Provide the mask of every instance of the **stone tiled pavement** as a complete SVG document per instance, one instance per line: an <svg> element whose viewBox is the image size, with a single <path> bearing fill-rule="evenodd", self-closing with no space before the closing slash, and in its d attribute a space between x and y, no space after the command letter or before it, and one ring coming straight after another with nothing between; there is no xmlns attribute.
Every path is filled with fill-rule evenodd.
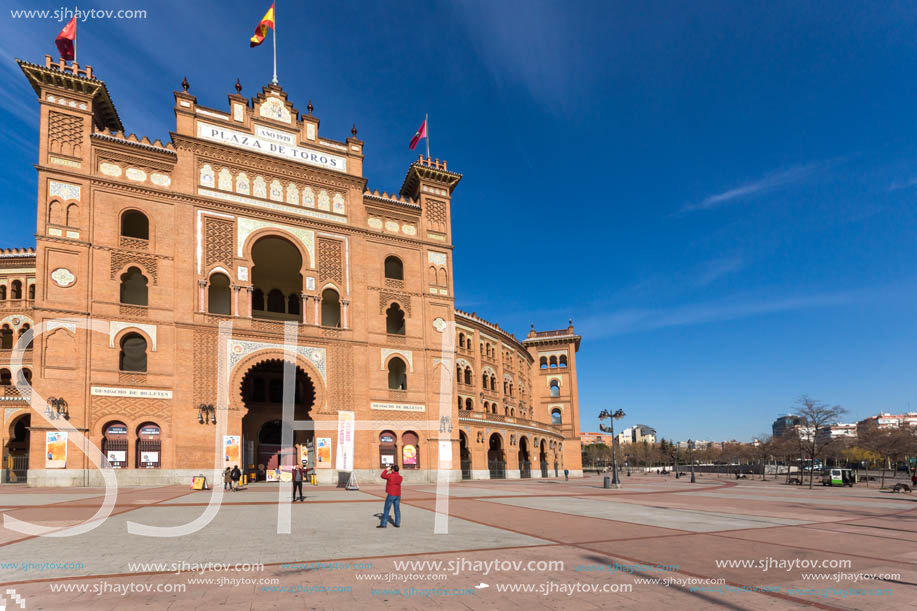
<svg viewBox="0 0 917 611"><path fill-rule="evenodd" d="M489 609L714 609L781 609L811 607L835 609L910 609L917 593L917 498L870 489L803 488L768 482L700 477L695 485L662 476L633 476L621 490L602 490L600 480L476 482L450 485L448 534L434 534L435 486L404 486L403 528L375 529L384 493L380 485L363 485L360 492L305 486L306 502L291 505L292 533L277 534L277 484L258 484L236 493L226 493L216 517L200 531L177 538L149 538L127 534L127 521L170 527L194 520L204 511L212 492L192 492L180 487L122 489L112 516L89 533L73 537L35 538L0 528L0 596L14 589L31 609L290 609L294 608ZM64 528L90 518L99 506L104 489L36 490L15 486L0 486L0 512L27 521ZM716 560L766 560L772 563L795 561L850 561L846 568L717 568ZM170 563L264 563L264 571L216 571L176 574ZM678 571L583 571L577 566L614 564L677 565ZM652 578L691 580L724 579L714 590L694 591L684 584L637 583ZM396 561L466 562L460 572L432 567L397 568ZM473 562L522 561L522 571L481 569ZM854 581L836 572L897 574L886 581ZM365 563L364 569L285 565L320 561ZM7 563L83 563L71 568L20 569ZM528 561L562 561L563 570L524 570ZM185 591L139 592L143 588L169 590L179 586ZM164 563L160 566L130 567L128 563ZM748 591L741 588L768 588L770 592ZM505 590L530 587L531 592ZM612 591L587 591L591 586Z"/></svg>

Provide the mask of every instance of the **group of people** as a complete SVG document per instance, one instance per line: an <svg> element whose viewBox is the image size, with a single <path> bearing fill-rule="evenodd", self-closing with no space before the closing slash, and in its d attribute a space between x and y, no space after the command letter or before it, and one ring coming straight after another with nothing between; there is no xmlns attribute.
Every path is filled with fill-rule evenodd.
<svg viewBox="0 0 917 611"><path fill-rule="evenodd" d="M223 473L224 481L224 490L235 491L239 489L242 473L237 464L231 469L227 466Z"/></svg>

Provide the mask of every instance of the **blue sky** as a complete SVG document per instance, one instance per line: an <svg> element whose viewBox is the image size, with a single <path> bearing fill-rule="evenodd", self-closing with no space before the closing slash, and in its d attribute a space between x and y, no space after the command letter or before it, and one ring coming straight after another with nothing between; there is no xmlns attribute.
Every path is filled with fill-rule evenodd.
<svg viewBox="0 0 917 611"><path fill-rule="evenodd" d="M278 78L301 110L311 98L324 136L343 139L354 121L366 146L369 187L396 191L414 154L406 146L426 111L431 117L432 152L465 176L453 199L456 303L523 337L532 322L539 329L564 327L570 317L584 338L578 356L582 429L596 430L599 410L623 408L629 415L618 426L645 422L667 438L748 439L763 431L803 393L848 408L850 421L882 411L917 410L915 297L917 281L917 5L905 3L709 2L394 2L309 3L278 0ZM250 51L247 41L268 2L83 2L81 9L147 9L146 20L90 20L80 26L78 53L106 81L128 131L164 140L174 125L172 92L186 75L200 103L223 109L238 76L249 96L271 79L271 44ZM8 110L1 128L2 247L33 245L37 103L13 59L43 60L62 24L49 20L18 20L2 13L0 102ZM9 8L60 8L60 2L6 3Z"/></svg>

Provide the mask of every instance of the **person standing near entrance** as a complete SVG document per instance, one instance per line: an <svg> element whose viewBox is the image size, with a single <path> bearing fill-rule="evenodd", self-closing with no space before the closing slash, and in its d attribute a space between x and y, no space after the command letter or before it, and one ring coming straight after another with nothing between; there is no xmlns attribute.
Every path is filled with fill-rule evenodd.
<svg viewBox="0 0 917 611"><path fill-rule="evenodd" d="M236 491L239 489L239 484L241 477L241 472L238 465L234 465L231 473L231 477L232 483L231 490Z"/></svg>
<svg viewBox="0 0 917 611"><path fill-rule="evenodd" d="M395 465L387 467L382 473L381 477L386 480L386 496L381 523L377 528L386 528L389 518L390 509L394 506L394 526L399 529L401 516L400 511L401 485L403 479L399 473L399 467Z"/></svg>
<svg viewBox="0 0 917 611"><path fill-rule="evenodd" d="M231 469L228 467L226 467L223 474L224 478L224 490L231 489L232 485Z"/></svg>
<svg viewBox="0 0 917 611"><path fill-rule="evenodd" d="M303 484L304 472L300 464L293 467L292 476L293 487L292 502L297 501L297 488L299 492L299 501L304 501L303 492Z"/></svg>
<svg viewBox="0 0 917 611"><path fill-rule="evenodd" d="M565 481L568 481L569 479L569 471L568 469L564 469Z"/></svg>

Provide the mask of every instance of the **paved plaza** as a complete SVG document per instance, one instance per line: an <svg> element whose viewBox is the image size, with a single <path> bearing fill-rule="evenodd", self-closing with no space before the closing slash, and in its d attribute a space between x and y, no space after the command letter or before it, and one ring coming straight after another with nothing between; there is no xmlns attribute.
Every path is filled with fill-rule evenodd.
<svg viewBox="0 0 917 611"><path fill-rule="evenodd" d="M200 530L180 537L158 538L128 534L127 522L176 527L201 517L214 492L172 487L120 489L113 514L91 532L71 537L29 537L4 527L0 532L0 592L14 610L13 590L27 609L286 609L290 608L493 609L781 609L811 607L830 609L911 609L917 592L917 495L893 494L872 488L802 488L771 481L741 480L705 475L695 483L657 475L634 475L618 490L603 489L600 477L571 480L478 481L449 485L447 533L436 534L436 485L404 486L401 528L377 529L385 491L374 482L363 483L358 492L326 487L306 487L307 501L290 505L291 533L277 534L279 502L277 484L258 484L224 495L216 516ZM10 485L0 487L0 513L21 520L62 529L91 517L101 505L104 489L33 489Z"/></svg>

